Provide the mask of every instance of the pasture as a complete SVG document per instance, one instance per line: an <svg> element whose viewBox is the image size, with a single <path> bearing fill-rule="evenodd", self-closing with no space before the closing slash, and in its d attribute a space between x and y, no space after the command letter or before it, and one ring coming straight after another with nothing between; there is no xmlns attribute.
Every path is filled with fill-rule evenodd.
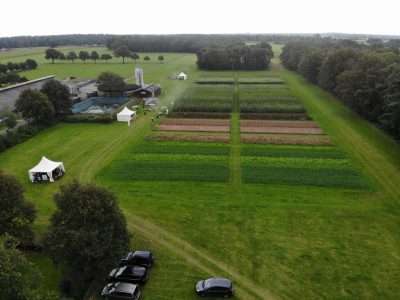
<svg viewBox="0 0 400 300"><path fill-rule="evenodd" d="M132 248L151 248L156 254L157 262L143 293L144 300L195 299L193 283L205 276L227 276L235 282L238 299L396 299L400 292L398 285L400 258L399 216L400 212L400 147L373 126L361 120L331 96L305 82L296 75L282 69L275 58L272 71L252 72L201 72L196 69L194 54L167 54L165 64L151 62L142 66L149 81L161 83L163 90L162 103L173 107L181 113L198 113L196 118L189 115L184 119L172 116L154 124L151 120L152 115L140 115L135 125L129 128L124 124L60 124L15 147L0 154L0 168L18 177L25 187L26 196L39 209L35 229L40 239L54 210L52 196L62 184L74 179L92 182L109 188L116 194L132 234ZM133 64L103 63L63 63L54 65L41 61L39 69L25 73L31 78L54 73L60 78L68 76L93 77L103 70L111 70L127 78L133 76ZM68 174L60 181L51 185L31 185L25 172L43 155L65 162ZM57 290L58 271L45 256L37 255L31 257L44 271L43 286ZM319 134L267 133L241 132L241 126L247 124L251 127L320 129ZM204 125L208 123L214 126L229 126L229 132L196 131L163 131L161 125L187 126ZM285 81L278 84L240 84L240 80L269 77ZM196 84L200 78L236 78L235 84ZM186 82L170 80L169 75L182 70L188 72L190 80ZM250 107L256 116L249 120L240 112ZM280 114L281 123L272 122L275 117L269 113ZM225 119L215 119L215 112L224 112ZM278 102L279 110L272 111L266 107L277 107ZM30 51L18 50L18 56ZM300 113L304 119L293 118Z"/></svg>

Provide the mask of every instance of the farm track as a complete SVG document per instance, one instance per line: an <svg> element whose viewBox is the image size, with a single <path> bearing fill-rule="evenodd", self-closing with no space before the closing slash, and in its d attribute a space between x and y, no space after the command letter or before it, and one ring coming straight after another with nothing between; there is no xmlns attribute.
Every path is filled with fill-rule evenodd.
<svg viewBox="0 0 400 300"><path fill-rule="evenodd" d="M261 287L241 274L236 270L230 266L214 258L204 251L194 247L189 243L179 238L167 231L141 217L126 213L127 217L128 228L133 231L143 236L148 239L150 238L151 242L156 243L160 246L166 248L185 260L186 262L202 271L214 276L222 272L235 281L237 287L236 291L239 297L246 300L258 299L269 300L279 299L269 291Z"/></svg>
<svg viewBox="0 0 400 300"><path fill-rule="evenodd" d="M234 191L239 191L240 189L242 177L241 173L240 150L240 111L239 94L239 90L237 82L237 79L235 79L235 84L233 98L231 118L231 142L230 165L230 180L232 187Z"/></svg>

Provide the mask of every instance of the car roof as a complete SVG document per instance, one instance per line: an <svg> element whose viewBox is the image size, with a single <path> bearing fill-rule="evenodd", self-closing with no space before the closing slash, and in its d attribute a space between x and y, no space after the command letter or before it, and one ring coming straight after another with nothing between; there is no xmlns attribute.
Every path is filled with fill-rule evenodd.
<svg viewBox="0 0 400 300"><path fill-rule="evenodd" d="M206 280L205 281L205 286L208 287L217 287L230 288L232 285L231 281L227 279L223 278L210 278Z"/></svg>
<svg viewBox="0 0 400 300"><path fill-rule="evenodd" d="M119 282L118 282L115 287L115 288L114 292L132 294L134 294L137 288L137 285L129 283Z"/></svg>

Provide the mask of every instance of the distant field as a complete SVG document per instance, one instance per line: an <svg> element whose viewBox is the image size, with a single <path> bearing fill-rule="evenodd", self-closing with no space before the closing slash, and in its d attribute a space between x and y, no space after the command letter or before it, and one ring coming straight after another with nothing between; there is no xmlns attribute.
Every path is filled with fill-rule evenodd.
<svg viewBox="0 0 400 300"><path fill-rule="evenodd" d="M279 60L275 56L271 70L258 72L205 72L196 70L194 54L166 54L166 62L142 64L146 82L159 82L163 87L162 104L181 108L180 117L173 116L152 122L153 114L141 115L132 127L117 122L107 125L85 124L60 124L45 131L26 142L0 154L0 168L17 176L24 186L26 197L35 204L39 215L34 227L39 236L45 231L54 208L52 196L61 185L74 179L98 184L115 191L132 235L132 248L149 248L155 252L157 262L143 293L143 300L196 300L192 285L199 279L210 276L226 276L234 281L237 294L235 299L249 300L256 299L397 299L400 292L398 284L400 259L399 215L400 211L400 147L384 134L352 113L334 98L280 67ZM73 75L84 78L96 77L102 70L110 70L132 80L134 63L123 65L117 62L106 64L82 63L41 64L37 70L25 73L31 78L41 75L54 73L60 78ZM43 156L64 161L67 171L63 179L51 185L32 185L27 179L27 170ZM280 78L285 83L273 85L256 84L200 85L194 82L201 78L253 79ZM44 254L31 257L44 273L43 288L57 290L59 271ZM302 113L240 113L253 102L259 110L272 103L293 103L304 109ZM248 127L321 129L322 134L277 134L241 132L241 124ZM229 126L229 132L189 131L163 131L158 127L163 124L172 125ZM184 70L190 75L187 82L169 79L171 74ZM224 113L212 113L223 102ZM18 50L25 60L25 53L33 50ZM273 45L277 56L281 48Z"/></svg>

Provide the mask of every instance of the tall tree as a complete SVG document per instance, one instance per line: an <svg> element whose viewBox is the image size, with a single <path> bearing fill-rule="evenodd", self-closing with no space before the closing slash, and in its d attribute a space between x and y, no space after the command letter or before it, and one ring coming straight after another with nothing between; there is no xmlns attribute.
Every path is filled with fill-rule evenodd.
<svg viewBox="0 0 400 300"><path fill-rule="evenodd" d="M14 237L22 244L32 244L34 235L31 227L35 218L36 213L33 205L24 198L22 186L15 177L6 174L0 171L0 235L8 234Z"/></svg>
<svg viewBox="0 0 400 300"><path fill-rule="evenodd" d="M62 265L64 280L71 280L73 296L80 298L93 281L102 280L117 261L127 250L129 245L129 237L124 216L118 206L115 196L107 190L90 184L81 185L77 181L63 187L54 197L57 209L51 218L50 225L45 241L45 245L54 261Z"/></svg>
<svg viewBox="0 0 400 300"><path fill-rule="evenodd" d="M101 60L107 61L112 59L112 56L109 54L102 54L101 56Z"/></svg>
<svg viewBox="0 0 400 300"><path fill-rule="evenodd" d="M45 59L50 60L52 60L51 61L53 65L55 60L60 58L60 52L57 50L53 48L48 48L45 52Z"/></svg>
<svg viewBox="0 0 400 300"><path fill-rule="evenodd" d="M105 72L99 75L97 82L99 91L111 95L122 95L125 89L126 85L126 84L122 77L114 73L110 72Z"/></svg>
<svg viewBox="0 0 400 300"><path fill-rule="evenodd" d="M90 59L90 55L89 55L88 51L80 51L79 54L79 59L83 61L84 62L86 62L86 60Z"/></svg>
<svg viewBox="0 0 400 300"><path fill-rule="evenodd" d="M137 53L132 53L131 57L134 61L136 65L136 61L141 58L140 57Z"/></svg>
<svg viewBox="0 0 400 300"><path fill-rule="evenodd" d="M55 113L54 107L48 99L46 95L38 91L29 89L22 92L17 100L15 105L16 111L21 112L23 117L27 120L39 124L47 124L51 123L54 119Z"/></svg>
<svg viewBox="0 0 400 300"><path fill-rule="evenodd" d="M78 57L75 51L70 51L67 55L67 59L69 60L73 63L75 59L79 58Z"/></svg>
<svg viewBox="0 0 400 300"><path fill-rule="evenodd" d="M41 92L46 95L48 99L52 104L55 110L55 114L59 116L65 115L71 113L71 109L72 103L68 87L64 85L60 82L56 80L51 80L47 82L42 86Z"/></svg>
<svg viewBox="0 0 400 300"><path fill-rule="evenodd" d="M125 57L126 58L131 56L131 52L127 46L123 45L114 50L114 55L117 57L122 57L123 63L124 65L125 61Z"/></svg>
<svg viewBox="0 0 400 300"><path fill-rule="evenodd" d="M90 55L90 59L91 59L96 63L100 56L99 55L97 51L92 51Z"/></svg>

